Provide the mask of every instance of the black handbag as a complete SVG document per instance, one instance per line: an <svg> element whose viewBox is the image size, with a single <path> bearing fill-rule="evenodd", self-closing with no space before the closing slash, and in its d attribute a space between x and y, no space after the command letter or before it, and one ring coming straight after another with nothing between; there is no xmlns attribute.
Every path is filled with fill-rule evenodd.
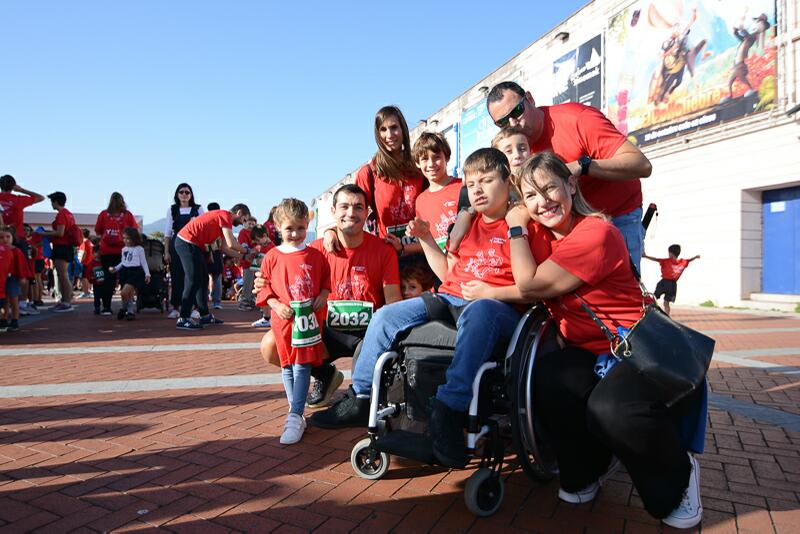
<svg viewBox="0 0 800 534"><path fill-rule="evenodd" d="M589 307L587 302L576 294L583 308L609 340L612 354L621 361L633 366L660 394L662 401L668 408L702 387L714 351L715 340L674 320L660 308L641 282L635 266L631 265L632 270L642 290L643 302L643 315L625 334L613 333L597 316Z"/></svg>

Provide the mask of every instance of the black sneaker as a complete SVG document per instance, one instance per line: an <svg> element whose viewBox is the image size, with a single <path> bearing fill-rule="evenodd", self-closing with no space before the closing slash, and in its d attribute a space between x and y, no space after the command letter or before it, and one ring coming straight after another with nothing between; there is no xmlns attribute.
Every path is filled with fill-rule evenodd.
<svg viewBox="0 0 800 534"><path fill-rule="evenodd" d="M135 313L128 311L130 312L126 312L125 317L126 320L131 321L135 319Z"/></svg>
<svg viewBox="0 0 800 534"><path fill-rule="evenodd" d="M35 300L34 303L35 306L38 307L44 306L44 302L41 300Z"/></svg>
<svg viewBox="0 0 800 534"><path fill-rule="evenodd" d="M190 319L186 318L180 318L177 320L176 327L177 329L190 330L198 330L204 328L199 324L194 322Z"/></svg>
<svg viewBox="0 0 800 534"><path fill-rule="evenodd" d="M0 319L0 330L1 330L5 331L8 327L8 321L5 319Z"/></svg>
<svg viewBox="0 0 800 534"><path fill-rule="evenodd" d="M315 413L308 419L308 425L329 429L334 429L350 427L366 427L368 423L370 402L370 398L358 398L351 385L346 392L344 396L326 410Z"/></svg>
<svg viewBox="0 0 800 534"><path fill-rule="evenodd" d="M7 331L10 332L14 332L19 330L19 327L18 320L12 319L8 324Z"/></svg>
<svg viewBox="0 0 800 534"><path fill-rule="evenodd" d="M122 320L125 318L126 312L124 308L120 308L117 314L117 318L118 320Z"/></svg>
<svg viewBox="0 0 800 534"><path fill-rule="evenodd" d="M94 312L93 310L94 315L100 315L101 312L99 308L94 308Z"/></svg>
<svg viewBox="0 0 800 534"><path fill-rule="evenodd" d="M201 317L200 322L201 325L215 325L224 324L224 321L215 317L211 314Z"/></svg>
<svg viewBox="0 0 800 534"><path fill-rule="evenodd" d="M431 401L431 413L429 421L428 431L432 440L434 457L443 465L452 468L463 468L468 462L464 440L464 431L466 419L466 413L453 410L434 397Z"/></svg>
<svg viewBox="0 0 800 534"><path fill-rule="evenodd" d="M111 309L109 308L105 308L100 311L100 315L103 316L111 316L113 313Z"/></svg>
<svg viewBox="0 0 800 534"><path fill-rule="evenodd" d="M319 372L321 376L316 377L307 397L307 405L311 408L317 408L327 406L330 402L332 396L344 380L344 375L331 364L323 364Z"/></svg>

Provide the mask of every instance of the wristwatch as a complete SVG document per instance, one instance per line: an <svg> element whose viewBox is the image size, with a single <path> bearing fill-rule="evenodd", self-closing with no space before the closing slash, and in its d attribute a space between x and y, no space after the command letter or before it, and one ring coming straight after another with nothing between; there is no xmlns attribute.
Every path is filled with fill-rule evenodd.
<svg viewBox="0 0 800 534"><path fill-rule="evenodd" d="M511 239L519 237L527 237L528 233L527 228L519 226L509 227L508 234L508 238Z"/></svg>
<svg viewBox="0 0 800 534"><path fill-rule="evenodd" d="M581 175L583 176L588 174L590 165L592 161L591 157L585 155L578 158L577 160L581 167Z"/></svg>

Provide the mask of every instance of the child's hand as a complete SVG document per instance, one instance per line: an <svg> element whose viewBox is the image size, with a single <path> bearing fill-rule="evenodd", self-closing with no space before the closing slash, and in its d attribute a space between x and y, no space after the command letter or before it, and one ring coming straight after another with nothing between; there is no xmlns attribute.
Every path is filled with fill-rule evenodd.
<svg viewBox="0 0 800 534"><path fill-rule="evenodd" d="M315 312L320 310L321 309L326 305L327 301L327 296L323 296L322 293L315 298L313 305L313 309Z"/></svg>
<svg viewBox="0 0 800 534"><path fill-rule="evenodd" d="M292 308L282 303L278 303L273 309L278 316L282 319L287 320L291 320L294 316L294 312Z"/></svg>
<svg viewBox="0 0 800 534"><path fill-rule="evenodd" d="M509 227L519 226L525 228L530 220L530 214L524 205L517 205L508 210L505 218L506 222Z"/></svg>
<svg viewBox="0 0 800 534"><path fill-rule="evenodd" d="M256 271L254 281L254 293L256 293L262 289L266 285L266 281L261 271Z"/></svg>
<svg viewBox="0 0 800 534"><path fill-rule="evenodd" d="M116 268L114 266L110 266L109 268L109 272L112 273L116 272Z"/></svg>
<svg viewBox="0 0 800 534"><path fill-rule="evenodd" d="M396 236L392 234L387 234L384 238L384 242L390 245L394 248L395 252L399 254L403 248L403 245L400 239Z"/></svg>
<svg viewBox="0 0 800 534"><path fill-rule="evenodd" d="M423 220L418 217L416 217L408 223L406 230L406 234L412 237L416 237L417 239L421 239L430 234L430 224Z"/></svg>
<svg viewBox="0 0 800 534"><path fill-rule="evenodd" d="M461 285L463 299L472 301L479 299L494 298L493 287L483 282L473 280L462 284Z"/></svg>
<svg viewBox="0 0 800 534"><path fill-rule="evenodd" d="M145 283L148 284L151 282L151 277L150 275L146 275L145 278Z"/></svg>

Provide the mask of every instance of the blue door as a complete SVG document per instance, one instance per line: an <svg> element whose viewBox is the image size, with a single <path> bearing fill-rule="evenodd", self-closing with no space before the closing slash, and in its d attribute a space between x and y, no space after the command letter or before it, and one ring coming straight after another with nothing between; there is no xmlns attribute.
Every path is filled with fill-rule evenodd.
<svg viewBox="0 0 800 534"><path fill-rule="evenodd" d="M764 192L762 197L763 209L763 278L762 291L766 293L791 294L800 294L800 187L782 189Z"/></svg>

